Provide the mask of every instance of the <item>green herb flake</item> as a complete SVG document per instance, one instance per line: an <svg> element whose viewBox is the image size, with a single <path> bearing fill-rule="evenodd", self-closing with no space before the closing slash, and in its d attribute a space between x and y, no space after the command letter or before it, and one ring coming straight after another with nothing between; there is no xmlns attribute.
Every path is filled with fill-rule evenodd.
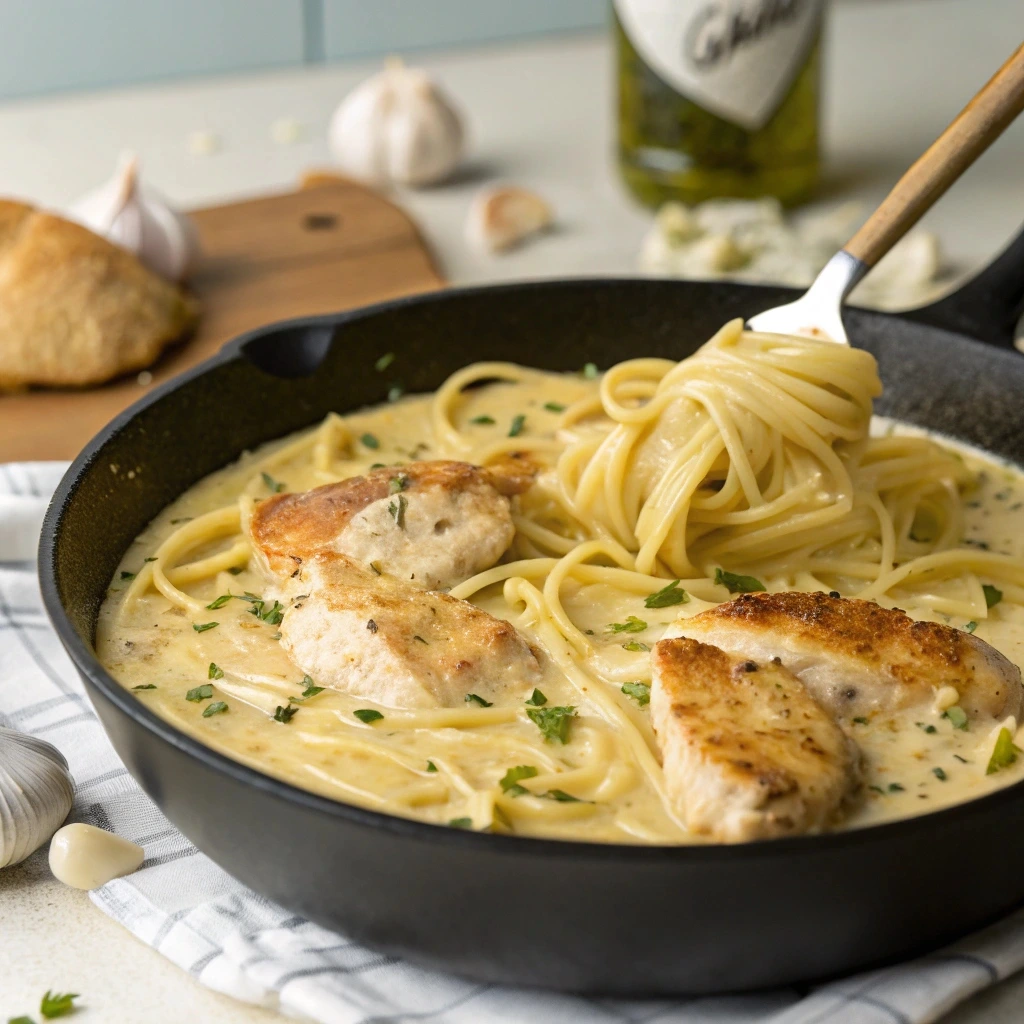
<svg viewBox="0 0 1024 1024"><path fill-rule="evenodd" d="M543 408L548 411L557 414L564 412L567 407L563 404L552 401L549 401L544 404Z"/></svg>
<svg viewBox="0 0 1024 1024"><path fill-rule="evenodd" d="M983 584L982 588L983 590L987 607L991 608L1000 603L1003 597L1003 592L994 586L989 584Z"/></svg>
<svg viewBox="0 0 1024 1024"><path fill-rule="evenodd" d="M210 684L203 684L187 691L186 696L186 700L193 702L200 702L204 700L212 698L213 694L213 686Z"/></svg>
<svg viewBox="0 0 1024 1024"><path fill-rule="evenodd" d="M537 709L531 708L527 709L527 715L540 730L545 741L565 744L568 738L570 722L572 718L576 716L576 708L572 706L557 706L553 707Z"/></svg>
<svg viewBox="0 0 1024 1024"><path fill-rule="evenodd" d="M208 679L219 679L223 678L224 674L223 670L219 666L212 662L210 662L208 670Z"/></svg>
<svg viewBox="0 0 1024 1024"><path fill-rule="evenodd" d="M935 777L941 781L945 781L949 778L943 768L937 766L932 769L932 773Z"/></svg>
<svg viewBox="0 0 1024 1024"><path fill-rule="evenodd" d="M384 718L382 713L373 709L358 709L352 712L355 717L365 724L370 724Z"/></svg>
<svg viewBox="0 0 1024 1024"><path fill-rule="evenodd" d="M27 1016L21 1016L14 1018L9 1018L7 1024L35 1024L34 1020Z"/></svg>
<svg viewBox="0 0 1024 1024"><path fill-rule="evenodd" d="M284 610L284 606L275 600L271 608L259 615L263 621L271 625L279 625L283 619Z"/></svg>
<svg viewBox="0 0 1024 1024"><path fill-rule="evenodd" d="M978 626L978 622L973 620L967 622L963 628L969 633L973 634Z"/></svg>
<svg viewBox="0 0 1024 1024"><path fill-rule="evenodd" d="M279 493L285 490L286 484L276 480L269 474L265 472L261 472L261 477L265 486L273 493Z"/></svg>
<svg viewBox="0 0 1024 1024"><path fill-rule="evenodd" d="M399 494L396 500L389 502L388 511L394 520L399 529L405 529L405 514L408 500L404 495Z"/></svg>
<svg viewBox="0 0 1024 1024"><path fill-rule="evenodd" d="M686 603L690 600L687 592L679 587L679 580L674 580L664 588L649 595L644 602L646 608L662 608Z"/></svg>
<svg viewBox="0 0 1024 1024"><path fill-rule="evenodd" d="M935 726L931 724L920 722L916 722L915 725L923 730L926 734L933 734L937 732L937 730Z"/></svg>
<svg viewBox="0 0 1024 1024"><path fill-rule="evenodd" d="M40 1012L44 1018L51 1019L67 1015L71 1013L76 1009L72 1002L80 996L76 993L57 994L47 990L40 1003Z"/></svg>
<svg viewBox="0 0 1024 1024"><path fill-rule="evenodd" d="M404 386L400 384L395 384L390 387L387 394L387 398L388 402L395 402L402 397L405 392Z"/></svg>
<svg viewBox="0 0 1024 1024"><path fill-rule="evenodd" d="M380 443L377 437L371 433L367 432L362 435L360 439L362 444L367 448L372 450L376 450L380 448Z"/></svg>
<svg viewBox="0 0 1024 1024"><path fill-rule="evenodd" d="M871 785L867 788L872 791L884 795L885 791L880 787L876 785Z"/></svg>
<svg viewBox="0 0 1024 1024"><path fill-rule="evenodd" d="M744 593L763 592L767 588L755 577L731 573L720 568L716 568L714 581L716 585L726 586L730 593Z"/></svg>
<svg viewBox="0 0 1024 1024"><path fill-rule="evenodd" d="M217 596L213 601L206 605L206 608L210 610L215 610L219 609L225 605L231 600L231 595L229 594Z"/></svg>
<svg viewBox="0 0 1024 1024"><path fill-rule="evenodd" d="M650 694L651 688L650 684L639 681L625 682L620 689L622 693L634 699L640 707L648 705L650 700Z"/></svg>
<svg viewBox="0 0 1024 1024"><path fill-rule="evenodd" d="M137 574L132 572L126 571L121 571L119 575L120 580L126 581L135 579Z"/></svg>
<svg viewBox="0 0 1024 1024"><path fill-rule="evenodd" d="M541 707L547 703L547 698L539 689L535 688L530 698L525 701L526 704L536 707Z"/></svg>
<svg viewBox="0 0 1024 1024"><path fill-rule="evenodd" d="M516 797L529 794L529 790L519 784L519 780L536 777L538 773L538 768L528 765L521 765L508 769L500 781L500 786L504 794Z"/></svg>
<svg viewBox="0 0 1024 1024"><path fill-rule="evenodd" d="M304 688L301 695L302 699L308 699L322 692L325 688L314 684L312 679L308 674L304 676L302 681Z"/></svg>
<svg viewBox="0 0 1024 1024"><path fill-rule="evenodd" d="M648 624L635 616L629 615L624 622L608 624L608 632L613 633L638 633L644 631L648 628Z"/></svg>
<svg viewBox="0 0 1024 1024"><path fill-rule="evenodd" d="M853 718L852 721L856 724L866 725L869 724L869 719L865 717L859 716Z"/></svg>
<svg viewBox="0 0 1024 1024"><path fill-rule="evenodd" d="M508 433L508 437L513 438L519 436L522 432L524 428L526 418L525 414L517 414L512 421Z"/></svg>
<svg viewBox="0 0 1024 1024"><path fill-rule="evenodd" d="M393 352L389 352L382 355L375 361L374 365L377 372L384 372L392 363L395 357Z"/></svg>
<svg viewBox="0 0 1024 1024"><path fill-rule="evenodd" d="M429 773L438 773L438 768L431 759L427 761L426 771Z"/></svg>
<svg viewBox="0 0 1024 1024"><path fill-rule="evenodd" d="M192 521L193 517L189 516L185 516L187 517L182 517L171 519L170 522L171 525L176 525Z"/></svg>
<svg viewBox="0 0 1024 1024"><path fill-rule="evenodd" d="M474 693L467 693L464 698L465 703L475 703L482 707L489 707L493 706L493 702L486 701L485 699Z"/></svg>
<svg viewBox="0 0 1024 1024"><path fill-rule="evenodd" d="M470 423L474 425L494 425L496 422L493 417L483 414L475 417L470 420Z"/></svg>
<svg viewBox="0 0 1024 1024"><path fill-rule="evenodd" d="M650 652L650 647L646 644L638 641L632 640L621 645L623 649L632 652Z"/></svg>
<svg viewBox="0 0 1024 1024"><path fill-rule="evenodd" d="M947 718L955 729L966 731L968 730L968 717L965 711L957 705L953 705L943 713L943 717Z"/></svg>
<svg viewBox="0 0 1024 1024"><path fill-rule="evenodd" d="M288 724L294 716L300 709L299 707L293 707L290 702L287 706L277 706L273 718L276 721L284 724Z"/></svg>
<svg viewBox="0 0 1024 1024"><path fill-rule="evenodd" d="M1022 750L1014 744L1012 735L1009 729L1004 727L1000 729L989 761L986 770L986 774L992 774L1013 764L1017 760L1017 756Z"/></svg>
<svg viewBox="0 0 1024 1024"><path fill-rule="evenodd" d="M449 827L458 829L471 830L473 826L472 818L468 817L452 818L448 823Z"/></svg>
<svg viewBox="0 0 1024 1024"><path fill-rule="evenodd" d="M151 556L144 558L144 562L154 562L158 560L159 559L155 556Z"/></svg>
<svg viewBox="0 0 1024 1024"><path fill-rule="evenodd" d="M198 634L214 628L219 624L216 620L211 622L201 623L194 623L193 628Z"/></svg>
<svg viewBox="0 0 1024 1024"><path fill-rule="evenodd" d="M404 473L400 473L389 479L389 494L395 494L404 490L408 487L410 480L409 476Z"/></svg>
<svg viewBox="0 0 1024 1024"><path fill-rule="evenodd" d="M953 756L955 759L965 764L970 763L969 761L958 754L953 753Z"/></svg>
<svg viewBox="0 0 1024 1024"><path fill-rule="evenodd" d="M157 689L157 686L154 684L140 684L132 687L132 691L149 690Z"/></svg>
<svg viewBox="0 0 1024 1024"><path fill-rule="evenodd" d="M244 571L244 567L234 566L227 570L231 575L235 576L239 575Z"/></svg>
<svg viewBox="0 0 1024 1024"><path fill-rule="evenodd" d="M597 365L592 362L587 362L582 369L582 376L586 379L596 379L599 375L599 371Z"/></svg>
<svg viewBox="0 0 1024 1024"><path fill-rule="evenodd" d="M888 785L887 791L891 793L896 792L900 792L904 791L904 786L897 782L893 782Z"/></svg>
<svg viewBox="0 0 1024 1024"><path fill-rule="evenodd" d="M207 706L202 713L202 717L206 718L228 711L228 705L222 701L217 701Z"/></svg>
<svg viewBox="0 0 1024 1024"><path fill-rule="evenodd" d="M578 802L583 803L589 801L584 801L577 797L571 795L560 789L553 789L539 795L544 798L554 800L560 802Z"/></svg>

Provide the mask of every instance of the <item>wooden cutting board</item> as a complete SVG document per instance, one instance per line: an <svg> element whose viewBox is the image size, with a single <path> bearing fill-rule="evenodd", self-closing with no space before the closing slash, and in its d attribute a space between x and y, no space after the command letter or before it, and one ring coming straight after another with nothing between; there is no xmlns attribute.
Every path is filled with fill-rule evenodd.
<svg viewBox="0 0 1024 1024"><path fill-rule="evenodd" d="M328 174L307 174L298 190L193 212L202 247L202 259L190 285L204 306L196 335L165 353L141 384L136 375L89 390L40 390L0 396L0 462L73 458L90 438L118 412L144 395L146 390L215 353L225 342L245 331L279 319L338 311L403 295L435 289L445 284L415 224L402 210L377 193L357 183Z"/></svg>

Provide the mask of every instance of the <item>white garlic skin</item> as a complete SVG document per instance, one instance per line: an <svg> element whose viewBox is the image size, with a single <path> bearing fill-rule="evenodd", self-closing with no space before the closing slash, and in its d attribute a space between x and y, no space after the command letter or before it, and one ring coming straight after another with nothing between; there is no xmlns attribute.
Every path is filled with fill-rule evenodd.
<svg viewBox="0 0 1024 1024"><path fill-rule="evenodd" d="M0 868L19 863L48 841L67 816L74 798L74 785L65 759L56 748L46 742L10 729L0 728Z"/></svg>
<svg viewBox="0 0 1024 1024"><path fill-rule="evenodd" d="M351 176L372 183L394 183L416 187L437 183L450 176L462 156L464 135L461 118L445 95L424 71L404 67L400 62L390 62L385 69L360 84L347 95L333 114L328 131L329 146L336 163Z"/></svg>
<svg viewBox="0 0 1024 1024"><path fill-rule="evenodd" d="M59 881L72 887L87 890L97 888L116 878L132 873L140 867L144 859L144 848L115 834L85 823L72 823L58 830L52 838L49 851L49 864L52 872Z"/></svg>
<svg viewBox="0 0 1024 1024"><path fill-rule="evenodd" d="M142 263L155 273L174 282L184 280L194 268L199 254L198 236L191 219L174 209L159 195L140 183L136 157L129 155L123 157L113 177L107 182L83 196L68 209L67 214L70 218L136 255Z"/></svg>

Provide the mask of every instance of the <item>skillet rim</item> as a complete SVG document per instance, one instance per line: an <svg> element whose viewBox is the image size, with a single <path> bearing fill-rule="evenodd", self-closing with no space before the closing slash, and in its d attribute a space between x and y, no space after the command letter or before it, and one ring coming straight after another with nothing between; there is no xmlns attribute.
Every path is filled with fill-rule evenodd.
<svg viewBox="0 0 1024 1024"><path fill-rule="evenodd" d="M552 279L548 278L446 288L391 299L345 311L274 321L227 341L215 355L164 382L119 413L93 436L67 468L51 498L43 520L36 562L44 606L60 641L78 671L113 706L151 734L214 771L324 817L339 818L353 825L397 833L413 840L435 843L454 842L514 855L518 848L539 856L581 857L598 861L639 860L648 864L686 860L691 863L804 854L850 844L854 846L892 841L927 822L940 829L965 816L999 810L1000 805L1016 803L1024 793L1024 779L981 796L922 814L845 830L735 843L654 844L606 843L465 830L385 813L316 794L235 760L181 731L145 706L103 668L91 646L78 636L57 590L56 541L67 509L73 501L82 476L92 467L106 445L142 411L223 364L242 359L267 373L243 352L247 344L263 336L293 328L329 325L336 327L404 307L460 300L468 296L579 287L626 287L659 284L722 285L725 281L680 281L650 277L582 276ZM917 319L920 309L898 314L847 305L859 314L890 319L993 350L992 357L1017 363L1021 355L952 329ZM727 281L728 286L772 301L801 295L801 289Z"/></svg>

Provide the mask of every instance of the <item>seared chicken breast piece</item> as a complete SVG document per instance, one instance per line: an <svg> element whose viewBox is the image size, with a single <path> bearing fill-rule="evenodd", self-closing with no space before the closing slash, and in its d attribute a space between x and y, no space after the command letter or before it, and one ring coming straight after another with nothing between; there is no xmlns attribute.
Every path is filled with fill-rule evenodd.
<svg viewBox="0 0 1024 1024"><path fill-rule="evenodd" d="M493 702L514 693L519 699L539 682L540 668L536 655L514 626L464 601L439 592L426 592L406 581L387 574L379 575L345 555L325 552L306 559L285 584L287 610L280 625L281 644L295 664L319 684L396 708L462 707L469 692Z"/></svg>
<svg viewBox="0 0 1024 1024"><path fill-rule="evenodd" d="M446 589L495 564L515 536L508 496L525 491L532 478L532 464L512 458L489 469L454 461L415 462L403 467L387 467L304 492L276 495L257 504L250 525L250 537L264 567L277 574L294 568L318 552L335 551L426 589Z"/></svg>
<svg viewBox="0 0 1024 1024"><path fill-rule="evenodd" d="M780 658L782 664L799 678L823 708L840 720L916 706L931 706L938 688L953 686L960 695L959 704L969 717L995 721L1010 715L1021 721L1024 696L1020 670L993 647L964 630L928 621L915 621L898 609L887 609L868 601L836 597L821 593L749 593L676 624L673 632L759 662Z"/></svg>
<svg viewBox="0 0 1024 1024"><path fill-rule="evenodd" d="M822 829L834 820L843 802L859 785L859 751L792 673L770 660L758 661L736 656L686 637L658 641L652 653L651 719L662 753L667 791L689 830L728 843L793 835Z"/></svg>

